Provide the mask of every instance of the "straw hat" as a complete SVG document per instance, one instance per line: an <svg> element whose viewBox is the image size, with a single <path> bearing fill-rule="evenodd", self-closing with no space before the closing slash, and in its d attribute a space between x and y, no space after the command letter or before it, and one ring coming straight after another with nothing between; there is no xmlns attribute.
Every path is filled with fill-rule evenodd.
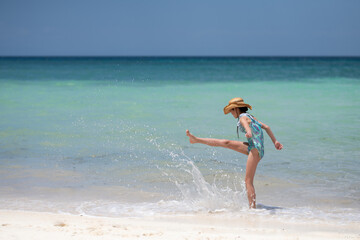
<svg viewBox="0 0 360 240"><path fill-rule="evenodd" d="M241 98L234 98L230 100L228 105L224 108L224 114L228 114L231 110L231 109L239 107L247 107L251 109L253 108L248 104L244 103L244 100Z"/></svg>

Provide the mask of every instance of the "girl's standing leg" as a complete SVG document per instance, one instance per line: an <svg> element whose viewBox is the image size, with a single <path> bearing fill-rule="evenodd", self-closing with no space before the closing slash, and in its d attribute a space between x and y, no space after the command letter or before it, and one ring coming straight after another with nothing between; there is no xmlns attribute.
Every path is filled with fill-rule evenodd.
<svg viewBox="0 0 360 240"><path fill-rule="evenodd" d="M246 168L245 182L246 186L249 203L249 207L252 208L256 208L256 198L255 189L253 183L254 177L256 170L258 164L260 160L260 157L257 149L252 149L249 154L248 156Z"/></svg>

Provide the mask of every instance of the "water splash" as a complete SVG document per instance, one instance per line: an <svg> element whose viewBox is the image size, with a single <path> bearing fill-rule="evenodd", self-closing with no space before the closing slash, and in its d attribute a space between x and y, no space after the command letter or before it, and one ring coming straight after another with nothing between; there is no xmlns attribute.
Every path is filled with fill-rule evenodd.
<svg viewBox="0 0 360 240"><path fill-rule="evenodd" d="M164 138L156 137L154 139L150 133L147 140L155 146L157 150L169 158L170 161L164 166L157 166L157 167L163 175L168 177L169 181L175 184L181 194L181 201L195 211L217 212L218 211L230 211L248 208L248 204L246 198L245 182L237 175L230 176L229 174L224 174L221 170L217 170L207 181L199 169L189 156L187 156L181 146L174 144L167 144L166 148L164 144L160 144L160 141L164 141ZM208 182L212 179L213 183Z"/></svg>

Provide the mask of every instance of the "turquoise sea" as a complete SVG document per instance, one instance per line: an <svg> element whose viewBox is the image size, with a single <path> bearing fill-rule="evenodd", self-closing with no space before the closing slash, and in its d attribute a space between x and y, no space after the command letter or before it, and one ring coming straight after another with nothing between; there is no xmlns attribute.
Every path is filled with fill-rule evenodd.
<svg viewBox="0 0 360 240"><path fill-rule="evenodd" d="M167 57L138 57L106 58L97 57L51 58L4 58L0 59L0 208L58 212L99 216L138 216L164 214L194 214L208 212L237 215L255 214L288 219L300 219L331 220L345 222L360 222L360 58L305 58ZM265 137L265 155L258 166L255 178L258 210L249 210L244 187L246 156L230 150L189 143L185 133L186 128L197 136L236 140L236 120L230 115L224 115L223 108L233 97L241 97L254 107L250 113L271 127L277 138L285 147L277 152L268 136ZM247 139L241 134L240 142Z"/></svg>

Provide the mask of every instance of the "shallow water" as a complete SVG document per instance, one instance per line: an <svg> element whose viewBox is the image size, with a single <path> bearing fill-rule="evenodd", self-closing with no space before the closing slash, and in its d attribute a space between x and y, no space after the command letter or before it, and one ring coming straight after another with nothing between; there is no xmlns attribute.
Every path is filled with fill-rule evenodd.
<svg viewBox="0 0 360 240"><path fill-rule="evenodd" d="M175 213L220 212L243 214L248 211L244 183L246 156L233 151L189 143L185 133L186 128L198 136L231 139L236 140L236 119L223 114L223 108L231 98L240 96L253 106L252 114L271 127L279 141L285 145L282 151L276 151L269 138L265 137L265 155L258 166L255 182L260 213L284 216L324 216L345 221L359 221L360 205L359 129L360 117L360 58L0 58L0 208L46 210L47 209L110 216ZM241 141L247 140L240 136Z"/></svg>

